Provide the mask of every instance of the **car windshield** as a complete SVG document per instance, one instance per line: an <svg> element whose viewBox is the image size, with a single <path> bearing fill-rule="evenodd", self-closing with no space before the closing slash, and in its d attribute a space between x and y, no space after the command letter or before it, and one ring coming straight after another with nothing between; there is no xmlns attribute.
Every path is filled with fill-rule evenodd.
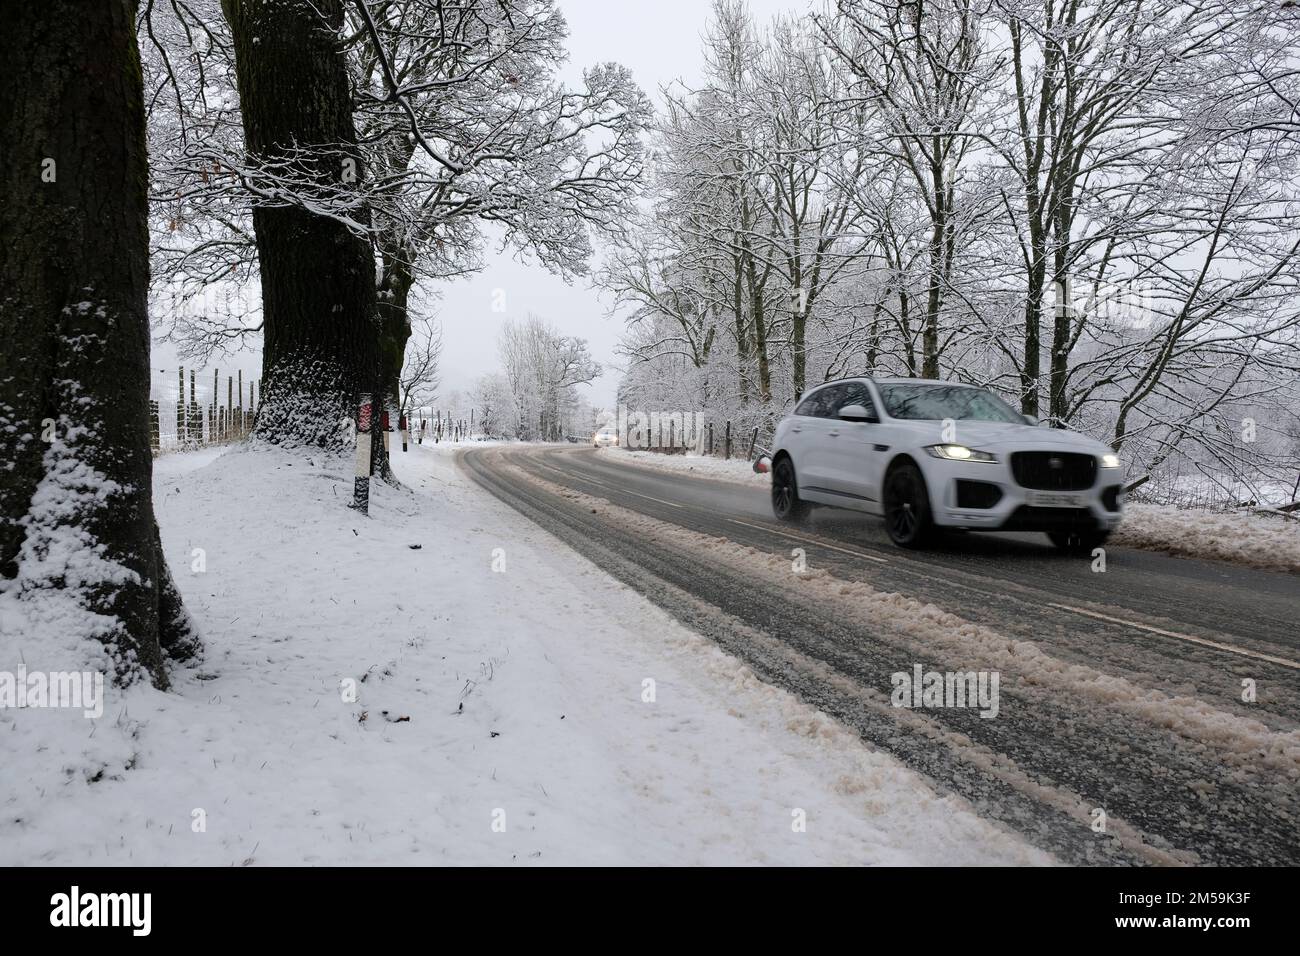
<svg viewBox="0 0 1300 956"><path fill-rule="evenodd" d="M894 418L909 420L968 420L1015 423L1024 423L1025 419L1010 406L993 394L982 389L967 386L928 384L877 384L889 416Z"/></svg>

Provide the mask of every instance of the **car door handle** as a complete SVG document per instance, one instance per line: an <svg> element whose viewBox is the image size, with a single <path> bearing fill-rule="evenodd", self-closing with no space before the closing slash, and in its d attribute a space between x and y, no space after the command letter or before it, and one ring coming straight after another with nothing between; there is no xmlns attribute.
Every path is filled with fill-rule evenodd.
<svg viewBox="0 0 1300 956"><path fill-rule="evenodd" d="M836 437L840 434L838 430L832 430L828 432L829 437Z"/></svg>
<svg viewBox="0 0 1300 956"><path fill-rule="evenodd" d="M791 431L797 433L802 431L802 428L798 426L792 426Z"/></svg>

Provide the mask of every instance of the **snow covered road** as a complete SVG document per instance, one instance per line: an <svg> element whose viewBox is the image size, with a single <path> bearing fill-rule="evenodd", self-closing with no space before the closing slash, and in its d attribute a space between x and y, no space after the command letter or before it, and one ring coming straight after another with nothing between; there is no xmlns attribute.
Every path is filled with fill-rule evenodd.
<svg viewBox="0 0 1300 956"><path fill-rule="evenodd" d="M1078 862L1296 864L1300 857L1300 650L1297 646L1295 577L1109 547L1104 573L1087 560L1061 557L1029 536L966 536L946 550L920 554L894 550L872 519L823 511L803 530L773 523L762 486L752 488L619 464L586 449L486 449L465 454L462 464L475 480L749 665L762 677L834 715L876 747L891 753L1063 859ZM997 672L1002 682L999 714L987 720L971 709L893 707L893 676L919 666L945 671Z"/></svg>

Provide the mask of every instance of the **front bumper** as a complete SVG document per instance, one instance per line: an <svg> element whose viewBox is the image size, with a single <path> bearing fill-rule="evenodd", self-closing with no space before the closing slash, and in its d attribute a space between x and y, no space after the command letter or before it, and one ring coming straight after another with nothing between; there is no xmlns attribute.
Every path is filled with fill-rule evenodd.
<svg viewBox="0 0 1300 956"><path fill-rule="evenodd" d="M1067 530L1113 530L1121 522L1123 507L1122 476L1119 469L1099 469L1092 488L1067 493L1081 497L1085 507L1060 507L1041 504L1033 500L1036 490L1022 487L1015 481L1005 455L999 455L999 461L992 463L953 462L932 460L923 466L933 499L932 508L935 524L947 527L962 527L975 530L1038 531ZM997 499L990 507L970 507L971 503L986 504L993 495L988 488L974 489L970 483L959 491L959 481L990 486L996 489Z"/></svg>

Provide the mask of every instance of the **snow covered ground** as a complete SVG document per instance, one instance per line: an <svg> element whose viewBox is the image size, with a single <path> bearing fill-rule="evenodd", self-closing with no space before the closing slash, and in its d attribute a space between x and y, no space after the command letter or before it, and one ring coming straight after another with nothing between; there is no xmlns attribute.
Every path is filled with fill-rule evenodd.
<svg viewBox="0 0 1300 956"><path fill-rule="evenodd" d="M1300 520L1246 510L1219 511L1132 502L1126 507L1124 521L1110 540L1116 544L1182 556L1216 559L1262 569L1300 573Z"/></svg>
<svg viewBox="0 0 1300 956"><path fill-rule="evenodd" d="M1221 560L1262 569L1300 573L1300 520L1246 510L1224 511L1129 502L1126 506L1124 521L1111 539L1114 544L1182 556ZM737 459L727 460L691 455L666 455L652 452L605 448L597 452L609 461L747 485L768 485L770 475L755 473L750 462Z"/></svg>
<svg viewBox="0 0 1300 956"><path fill-rule="evenodd" d="M632 464L657 470L677 473L686 472L699 477L747 485L770 485L770 474L754 472L752 462L739 458L726 459L692 454L670 455L654 452L609 447L600 449L596 453L611 462L625 464Z"/></svg>
<svg viewBox="0 0 1300 956"><path fill-rule="evenodd" d="M156 505L167 557L207 647L204 661L176 676L173 692L110 690L102 719L57 709L0 709L0 865L27 864L884 864L1051 863L1047 856L993 825L809 706L756 680L748 670L467 481L445 443L393 455L408 490L376 487L368 519L345 508L352 486L349 463L253 446L163 457L156 468ZM69 665L57 638L0 603L0 671Z"/></svg>

